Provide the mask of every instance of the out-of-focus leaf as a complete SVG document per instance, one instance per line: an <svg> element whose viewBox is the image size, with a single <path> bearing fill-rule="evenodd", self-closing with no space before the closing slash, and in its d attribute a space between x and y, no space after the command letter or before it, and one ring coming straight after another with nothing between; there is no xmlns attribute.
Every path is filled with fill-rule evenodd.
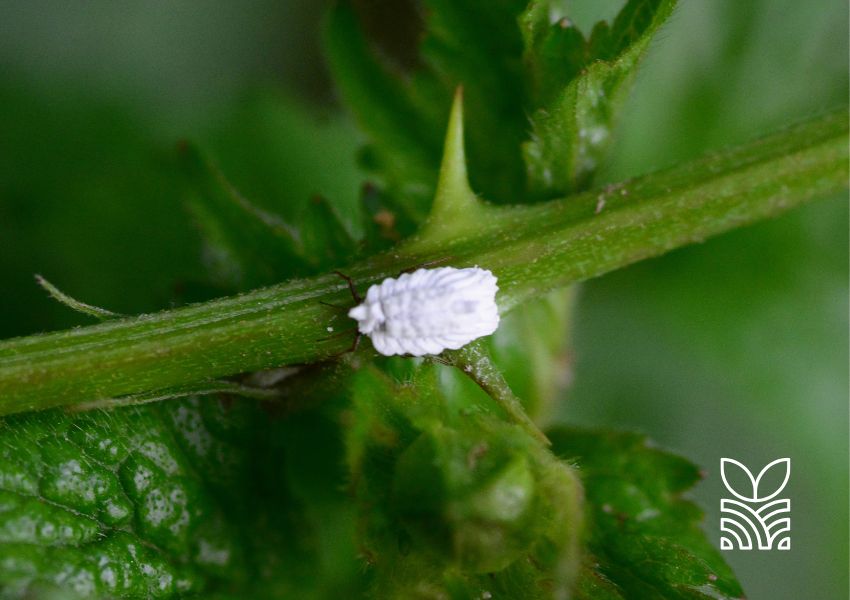
<svg viewBox="0 0 850 600"><path fill-rule="evenodd" d="M483 342L489 347L494 361L502 372L509 386L522 401L526 411L537 424L546 424L553 415L554 404L568 386L572 378L570 321L573 313L577 286L553 292L543 298L529 302L502 317L497 331Z"/></svg>
<svg viewBox="0 0 850 600"><path fill-rule="evenodd" d="M213 282L235 289L248 289L269 284L304 271L306 266L299 255L301 242L298 230L285 222L278 216L254 206L238 192L218 169L192 145L185 143L180 148L180 161L189 183L186 202L195 221L201 231L204 245L203 256Z"/></svg>
<svg viewBox="0 0 850 600"><path fill-rule="evenodd" d="M671 14L676 0L630 0L610 25L599 21L588 40L563 14L562 3L551 0L493 2L428 0L423 4L421 39L415 61L393 61L378 44L390 24L371 14L379 9L343 1L330 13L327 46L337 85L371 138L369 166L383 176L392 196L415 218L423 218L436 182L435 173L439 158L439 139L434 137L444 121L450 95L457 86L463 86L467 103L469 160L472 188L491 201L505 203L526 202L586 187L606 151L616 117L640 61L654 35ZM369 28L374 40L367 39L364 30ZM399 63L410 62L403 70Z"/></svg>
<svg viewBox="0 0 850 600"><path fill-rule="evenodd" d="M151 131L156 127L101 97L87 97L63 88L46 90L5 74L0 84L0 265L7 293L0 294L0 338L89 323L90 318L73 313L50 298L31 281L36 272L61 285L63 293L124 314L150 312L167 305L174 282L200 269L193 233L179 202L179 181Z"/></svg>
<svg viewBox="0 0 850 600"><path fill-rule="evenodd" d="M336 81L345 99L371 136L371 166L380 173L400 206L419 220L424 218L435 187L441 147L440 137L452 96L457 86L463 86L468 116L468 138L471 178L474 189L490 200L502 202L521 201L524 182L524 172L519 146L525 137L526 117L522 104L521 36L515 20L526 3L516 0L483 3L430 0L424 8L425 27L416 67L407 74L379 57L362 32L362 27L350 3L343 2L330 14L327 47Z"/></svg>
<svg viewBox="0 0 850 600"><path fill-rule="evenodd" d="M564 428L549 431L554 452L562 458L574 462L585 487L589 511L588 536L589 555L585 556L578 582L577 597L582 600L647 598L670 599L737 599L743 595L740 585L718 552L707 539L699 526L704 515L696 505L681 496L700 479L699 469L686 460L649 446L645 437L636 434L595 432Z"/></svg>
<svg viewBox="0 0 850 600"><path fill-rule="evenodd" d="M218 261L236 289L245 290L296 276L315 273L343 266L359 253L355 239L363 235L358 197L362 177L352 161L356 146L353 127L339 116L317 114L288 96L265 91L247 99L225 120L203 138L203 145L215 159L217 166L207 166L213 186L196 182L197 189L221 188L216 203L210 201L216 197L207 192L206 205L194 211L216 215L205 238L226 242L207 245L220 251L206 254ZM250 277L231 277L246 272ZM214 281L222 282L220 274Z"/></svg>
<svg viewBox="0 0 850 600"><path fill-rule="evenodd" d="M182 165L191 183L188 202L191 212L202 232L205 245L204 254L213 283L240 290L266 285L296 276L342 266L355 256L357 248L355 240L346 223L356 220L356 216L349 214L347 219L341 218L340 209L351 210L350 205L338 198L336 204L318 193L306 198L298 198L296 189L287 194L288 203L280 203L280 198L266 199L265 206L279 204L282 211L288 214L287 220L270 209L260 207L245 198L215 165L191 145L184 144L181 150ZM279 179L263 167L264 160L257 165L250 165L242 176L248 182L259 182L259 189L275 188L276 182L263 182L262 178ZM263 159L273 163L274 156Z"/></svg>
<svg viewBox="0 0 850 600"><path fill-rule="evenodd" d="M339 214L332 204L322 196L314 195L306 206L297 222L298 231L303 259L317 272L343 266L355 256L357 249L356 243L352 235L346 228Z"/></svg>
<svg viewBox="0 0 850 600"><path fill-rule="evenodd" d="M380 598L432 597L436 596L471 597L489 593L491 597L530 598L565 597L576 568L581 517L581 489L568 466L556 459L525 431L494 416L492 404L483 393L443 396L436 384L440 371L427 365L408 373L414 378L403 384L371 367L360 370L354 384L354 410L347 443L349 460L356 497L360 506L363 553L373 568L373 593Z"/></svg>
<svg viewBox="0 0 850 600"><path fill-rule="evenodd" d="M41 597L50 590L61 590L74 598L176 598L199 593L206 598L286 597L313 598L335 597L358 589L352 515L340 489L342 452L336 421L320 412L273 419L254 402L231 398L195 397L185 400L105 411L72 414L50 411L6 419L0 425L0 583L4 598Z"/></svg>
<svg viewBox="0 0 850 600"><path fill-rule="evenodd" d="M287 222L296 225L314 197L319 196L325 199L356 237L360 236L358 194L364 176L353 160L360 142L360 134L350 120L339 114L307 105L287 94L273 89L265 89L249 95L204 135L199 137L199 141L215 160L232 184L258 207L279 215Z"/></svg>
<svg viewBox="0 0 850 600"><path fill-rule="evenodd" d="M355 113L362 127L370 134L372 141L367 150L366 166L382 175L396 202L396 209L404 212L416 221L420 221L425 217L436 181L435 177L440 158L442 123L429 120L416 110L409 97L409 91L398 77L387 72L378 62L359 24L353 7L348 2L341 2L330 12L326 37L326 47L336 84Z"/></svg>
<svg viewBox="0 0 850 600"><path fill-rule="evenodd" d="M501 372L496 366L492 360L487 349L481 341L475 341L458 350L446 351L440 356L473 381L495 401L515 424L523 428L529 435L545 445L549 446L549 441L534 423L525 411L522 403L517 397L507 383Z"/></svg>
<svg viewBox="0 0 850 600"><path fill-rule="evenodd" d="M655 34L672 13L677 0L629 0L611 25L601 21L595 26L588 41L566 17L553 19L552 0L541 0L532 3L521 18L525 42L525 60L529 67L537 103L531 119L531 140L524 144L523 151L528 170L528 186L533 196L552 196L586 188L609 147L616 118L633 81L642 57Z"/></svg>

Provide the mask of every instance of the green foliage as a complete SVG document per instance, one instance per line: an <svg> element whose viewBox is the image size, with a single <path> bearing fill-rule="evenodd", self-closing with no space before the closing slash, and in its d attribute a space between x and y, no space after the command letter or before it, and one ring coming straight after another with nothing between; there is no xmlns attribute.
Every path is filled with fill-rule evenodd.
<svg viewBox="0 0 850 600"><path fill-rule="evenodd" d="M225 179L224 175L195 149L187 144L179 150L191 191L186 203L203 235L205 263L213 282L233 289L246 289L274 282L302 260L297 247L297 230L274 215L251 204Z"/></svg>
<svg viewBox="0 0 850 600"><path fill-rule="evenodd" d="M510 388L523 403L527 413L539 423L546 423L551 419L556 400L568 385L572 375L570 361L571 337L570 317L574 309L576 292L575 287L561 290L556 290L541 298L528 303L520 310L513 311L501 319L499 329L485 341L494 361L499 367ZM539 323L546 323L547 327L541 327Z"/></svg>
<svg viewBox="0 0 850 600"><path fill-rule="evenodd" d="M347 444L355 494L362 511L363 551L374 571L373 594L381 598L479 597L488 592L495 598L566 597L578 561L577 543L581 528L581 487L569 466L557 460L533 437L501 420L493 404L482 394L443 395L438 384L439 371L427 366L408 372L405 383L398 383L376 369L366 367L358 373L354 386L353 414Z"/></svg>
<svg viewBox="0 0 850 600"><path fill-rule="evenodd" d="M532 139L523 145L529 180L528 186L533 194L551 196L585 188L595 173L611 141L613 125L634 79L637 66L654 35L670 16L677 0L629 0L610 26L605 21L597 23L588 41L566 17L556 18L554 2L533 2L522 16L526 62L529 66L537 108L531 118Z"/></svg>
<svg viewBox="0 0 850 600"><path fill-rule="evenodd" d="M229 180L224 172L192 144L183 142L178 150L180 166L185 182L185 202L203 240L203 256L211 284L228 291L244 291L297 276L326 271L332 267L341 267L357 255L357 245L349 229L352 225L344 223L340 215L340 207L355 212L341 194L332 201L314 191L306 198L289 193L289 202L282 203L278 196L277 211L266 208L251 201ZM280 158L270 151L266 159L273 166L255 166L252 171L273 170ZM235 163L232 147L225 155L229 163ZM230 144L238 143L231 134L222 137ZM259 187L258 193L270 194ZM277 204L266 200L265 206ZM287 214L286 220L279 212Z"/></svg>
<svg viewBox="0 0 850 600"><path fill-rule="evenodd" d="M369 137L360 162L378 182L359 189L360 173L339 159L355 137L338 121L319 127L292 101L265 94L196 146L182 143L175 171L162 167L202 238L205 273L192 273L197 288L176 302L238 292L236 296L79 330L0 343L0 413L76 404L77 410L109 406L111 411L67 412L57 409L3 418L0 431L0 596L275 598L375 597L380 598L740 598L741 586L700 529L701 510L681 496L699 479L696 466L650 447L641 436L557 428L541 433L569 376L568 332L575 291L569 284L779 212L846 186L846 111L834 112L759 141L621 184L590 189L643 55L676 6L674 0L629 0L611 23L600 22L585 37L553 0L424 0L421 14L407 1L407 22L388 22L366 4L342 0L328 16L326 44L337 86ZM361 287L430 260L486 266L499 275L502 324L495 336L431 361L377 358L367 342L358 354L340 357L354 333L342 309L352 301L346 284L329 271L342 267ZM71 307L102 317L112 313L78 302L43 280L48 293ZM405 47L388 41L395 26L413 31Z"/></svg>
<svg viewBox="0 0 850 600"><path fill-rule="evenodd" d="M268 596L326 597L336 591L357 589L352 514L339 487L342 448L336 422L322 413L269 418L269 413L251 401L209 396L137 407L69 415L55 411L5 419L0 428L0 584L4 598L40 597L53 588L77 597L169 598L200 594L208 599Z"/></svg>
<svg viewBox="0 0 850 600"><path fill-rule="evenodd" d="M717 551L705 538L699 526L704 514L681 495L701 479L699 470L686 460L652 447L643 436L635 434L592 432L559 427L550 433L555 454L577 464L586 491L591 533L577 588L577 598L584 600L641 598L678 599L736 599L743 595L740 585Z"/></svg>
<svg viewBox="0 0 850 600"><path fill-rule="evenodd" d="M553 0L482 2L454 2L431 0L425 3L415 66L402 74L398 64L380 58L378 49L370 45L358 22L378 19L365 8L358 13L349 2L340 2L331 15L327 39L332 68L343 95L372 137L370 166L384 178L400 209L422 220L433 193L440 146L435 136L445 119L443 108L456 87L463 86L467 109L470 175L473 188L490 201L515 204L587 188L608 147L616 120L641 58L656 32L672 14L676 0L630 0L611 25L599 21L588 41L563 13L562 3ZM379 21L375 37L379 40L393 24Z"/></svg>
<svg viewBox="0 0 850 600"><path fill-rule="evenodd" d="M9 80L0 77L0 177L3 183L0 193L0 269L8 277L9 293L0 294L0 312L8 317L1 324L3 338L91 323L91 317L69 311L32 282L36 272L57 285L66 294L126 315L150 312L169 303L175 283L199 269L197 244L178 200L178 182L158 147L149 121L133 118L102 97L85 101L63 93L44 95L18 79ZM134 234L145 240L144 244L127 242Z"/></svg>

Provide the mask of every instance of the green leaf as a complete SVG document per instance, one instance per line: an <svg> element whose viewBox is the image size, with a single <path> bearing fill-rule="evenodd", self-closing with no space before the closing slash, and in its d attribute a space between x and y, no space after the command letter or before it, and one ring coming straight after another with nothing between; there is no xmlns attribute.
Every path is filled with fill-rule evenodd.
<svg viewBox="0 0 850 600"><path fill-rule="evenodd" d="M287 597L310 598L329 597L358 589L352 515L339 488L342 481L339 430L334 417L316 412L276 420L254 402L223 397L195 397L185 400L105 411L71 414L54 411L4 419L0 426L0 583L4 598L40 597L49 590L61 590L75 597L177 598L197 593L206 598Z"/></svg>
<svg viewBox="0 0 850 600"><path fill-rule="evenodd" d="M122 109L113 100L90 90L72 93L66 88L47 90L22 72L16 76L8 71L0 82L0 175L3 181L0 197L0 266L8 293L0 295L0 338L90 323L91 318L68 310L31 283L33 273L39 273L90 303L124 315L151 312L169 302L175 282L200 269L191 228L180 205L179 180L158 143L159 124Z"/></svg>
<svg viewBox="0 0 850 600"><path fill-rule="evenodd" d="M441 372L431 365L408 370L408 382L401 383L372 367L363 368L354 381L354 412L347 442L349 462L361 516L364 553L373 570L373 594L379 598L451 596L470 597L489 592L494 597L527 598L566 597L577 567L582 491L569 466L555 459L534 437L494 416L492 402L482 393L443 395L437 383Z"/></svg>
<svg viewBox="0 0 850 600"><path fill-rule="evenodd" d="M247 200L212 162L190 144L182 143L180 155L183 170L190 183L186 201L192 215L202 234L204 245L204 257L213 283L234 290L245 290L297 276L343 266L356 255L357 245L338 209L344 202L333 203L320 194L313 194L308 201L293 201L287 208L290 215L288 221L269 209L262 208Z"/></svg>
<svg viewBox="0 0 850 600"><path fill-rule="evenodd" d="M442 89L443 97L448 97L456 86L463 85L466 101L470 175L472 187L489 200L499 203L523 202L525 178L519 146L527 135L527 108L524 104L524 77L521 58L522 42L517 20L527 0L497 0L483 2L479 0L426 0L426 32L420 47L421 59L428 69L418 77L426 80L419 86L427 92L428 87ZM435 102L436 95L416 91L417 105Z"/></svg>
<svg viewBox="0 0 850 600"><path fill-rule="evenodd" d="M525 60L529 67L537 103L531 119L531 140L522 146L528 172L528 187L533 196L552 196L586 188L607 151L619 111L631 87L638 66L654 36L672 13L677 0L629 0L610 27L604 21L597 24L588 41L567 18L552 19L551 0L540 0L531 3L521 19L525 43Z"/></svg>
<svg viewBox="0 0 850 600"><path fill-rule="evenodd" d="M339 116L314 109L286 95L264 90L248 97L210 132L201 138L202 153L191 147L183 147L183 174L188 177L187 203L204 237L206 262L213 267L213 282L221 289L242 291L286 279L344 266L358 254L357 238L363 235L357 191L362 182L362 175L353 164L352 157L356 149L356 132L351 124Z"/></svg>
<svg viewBox="0 0 850 600"><path fill-rule="evenodd" d="M549 445L549 441L546 437L537 427L524 410L522 403L516 396L506 382L501 372L493 362L483 341L477 340L458 350L446 351L441 355L446 362L453 365L472 380L500 406L512 421L521 427L531 436L545 445Z"/></svg>
<svg viewBox="0 0 850 600"><path fill-rule="evenodd" d="M383 175L392 195L418 219L422 220L436 182L439 141L434 139L455 86L463 86L467 100L469 160L472 188L495 203L524 203L586 187L605 154L617 116L647 46L675 7L675 0L630 0L612 23L598 22L589 40L562 14L561 2L506 0L496 2L427 0L422 23L413 23L423 30L412 66L404 70L380 45L384 27L394 26L372 14L367 6L354 11L353 3L342 2L331 12L326 42L335 78L343 96L371 137L371 167ZM368 28L373 39L365 37Z"/></svg>
<svg viewBox="0 0 850 600"><path fill-rule="evenodd" d="M341 217L332 204L322 196L314 195L296 220L300 243L302 259L310 266L312 271L317 272L335 267L341 267L350 262L356 256L357 246L354 238L345 226Z"/></svg>
<svg viewBox="0 0 850 600"><path fill-rule="evenodd" d="M297 229L314 210L310 205L319 196L342 221L346 229L359 238L360 212L358 194L364 176L353 161L362 135L348 119L326 108L305 102L273 89L263 89L247 95L225 119L217 120L211 131L199 139L199 143L215 160L234 187L259 208L277 215Z"/></svg>
<svg viewBox="0 0 850 600"><path fill-rule="evenodd" d="M326 44L336 82L343 96L371 138L371 166L381 174L400 207L420 222L425 216L436 186L441 146L440 136L452 96L459 85L464 88L468 113L471 180L474 188L493 202L515 202L521 200L525 176L519 146L526 136L527 120L522 103L523 92L521 62L522 43L516 19L525 4L525 0L502 0L491 2L430 0L426 4L424 29L414 68L406 73L390 60L385 60L363 32L358 16L365 21L369 15L368 7L356 12L350 2L342 2L330 13ZM382 27L397 27L395 23L383 22Z"/></svg>
<svg viewBox="0 0 850 600"><path fill-rule="evenodd" d="M558 427L548 433L557 456L575 463L585 488L588 507L590 511L588 548L591 555L585 557L578 583L577 597L582 600L646 598L671 599L737 599L744 596L740 586L729 568L701 530L702 510L682 496L700 479L699 469L686 460L652 447L641 434L594 432Z"/></svg>
<svg viewBox="0 0 850 600"><path fill-rule="evenodd" d="M430 202L440 155L440 127L436 129L419 115L407 96L407 92L401 82L378 63L358 23L354 8L347 2L340 2L331 11L328 19L325 42L331 68L337 85L348 103L352 106L361 125L373 138L369 163L383 174L388 185L399 198L395 208L418 222L424 217Z"/></svg>
<svg viewBox="0 0 850 600"><path fill-rule="evenodd" d="M495 363L502 373L507 383L523 403L526 413L539 425L547 423L553 415L556 400L563 397L563 392L570 382L572 371L570 348L571 323L575 304L576 286L553 291L541 298L524 303L501 317L499 327L495 333L484 340Z"/></svg>
<svg viewBox="0 0 850 600"><path fill-rule="evenodd" d="M180 161L189 183L186 201L191 213L203 236L205 261L213 282L237 290L266 285L306 270L297 230L274 214L254 206L235 189L219 170L192 145L185 143L180 147Z"/></svg>

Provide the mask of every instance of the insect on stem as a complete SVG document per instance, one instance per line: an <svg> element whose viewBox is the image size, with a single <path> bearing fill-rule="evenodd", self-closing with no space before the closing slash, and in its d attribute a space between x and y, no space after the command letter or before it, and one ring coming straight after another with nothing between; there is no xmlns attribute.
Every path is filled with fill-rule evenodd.
<svg viewBox="0 0 850 600"><path fill-rule="evenodd" d="M369 336L377 352L386 356L401 355L421 356L441 354L442 350L459 348L478 338L492 334L499 325L498 307L495 298L498 289L496 277L488 270L477 267L467 268L442 267L434 269L419 268L412 273L405 273L396 278L387 278L369 288L365 301L350 310L348 316L356 320L360 332Z"/></svg>

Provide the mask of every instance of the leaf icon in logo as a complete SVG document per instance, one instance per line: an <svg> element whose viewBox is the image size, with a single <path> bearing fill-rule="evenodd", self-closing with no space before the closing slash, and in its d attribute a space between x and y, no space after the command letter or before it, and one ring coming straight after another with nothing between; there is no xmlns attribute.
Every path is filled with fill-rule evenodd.
<svg viewBox="0 0 850 600"><path fill-rule="evenodd" d="M775 460L764 467L756 478L754 477L747 467L741 463L731 458L721 458L721 477L726 488L736 497L741 500L748 502L765 502L773 498L782 492L788 481L790 476L790 458L783 458ZM781 483L778 488L768 495L759 496L759 484L762 479L773 468L780 469L784 469L784 476ZM736 468L744 473L751 485L751 489L741 493L737 491L730 485L727 471L731 476L731 472Z"/></svg>

